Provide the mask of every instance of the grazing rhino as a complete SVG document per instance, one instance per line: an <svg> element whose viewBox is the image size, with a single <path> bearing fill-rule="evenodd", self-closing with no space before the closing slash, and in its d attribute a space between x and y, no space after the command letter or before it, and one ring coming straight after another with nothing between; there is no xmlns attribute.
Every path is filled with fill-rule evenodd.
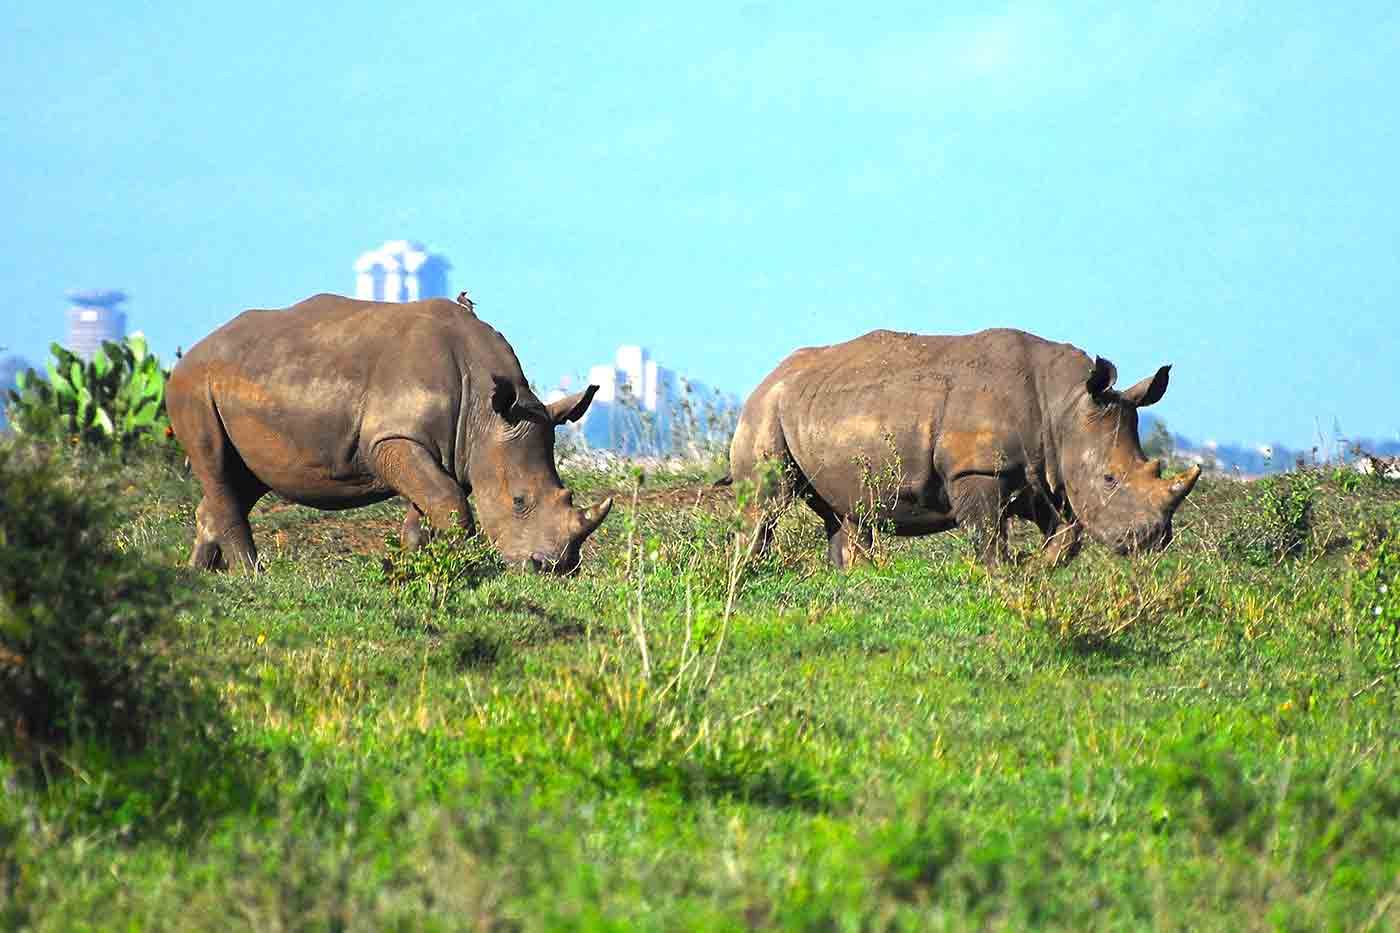
<svg viewBox="0 0 1400 933"><path fill-rule="evenodd" d="M1055 563L1078 553L1083 529L1120 553L1167 546L1172 534L1172 515L1199 479L1200 467L1164 480L1160 461L1148 461L1139 444L1137 409L1157 402L1167 389L1169 365L1125 391L1112 389L1117 373L1111 362L1021 331L996 328L967 336L927 336L879 330L842 344L796 350L767 377L745 403L731 446L731 480L756 480L760 485L749 507L755 534L750 547L761 554L770 543L775 520L772 507L799 495L825 521L830 562L841 568L869 553L873 522L900 535L923 535L963 525L980 526L986 533L982 559L993 564L1006 556L1007 520L1013 516L1033 521L1045 536L1045 549ZM782 471L765 479L764 462L775 461Z"/></svg>
<svg viewBox="0 0 1400 933"><path fill-rule="evenodd" d="M442 298L390 305L320 294L287 309L246 311L195 345L176 365L167 388L167 408L176 433L203 488L190 566L210 569L236 562L251 569L257 561L247 514L268 490L320 510L354 508L401 495L411 503L400 536L407 549L420 544L423 515L441 528L454 524L475 532L470 495L486 533L509 563L567 574L577 567L581 544L607 517L612 500L586 510L577 508L558 476L553 454L555 425L581 418L597 389L596 385L546 406L531 392L514 352L503 336L464 307Z"/></svg>

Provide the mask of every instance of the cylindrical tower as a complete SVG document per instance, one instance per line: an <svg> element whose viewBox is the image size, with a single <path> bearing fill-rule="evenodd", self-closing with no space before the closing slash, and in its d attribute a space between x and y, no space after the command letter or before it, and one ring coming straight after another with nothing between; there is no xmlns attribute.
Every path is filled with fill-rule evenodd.
<svg viewBox="0 0 1400 933"><path fill-rule="evenodd" d="M70 290L65 295L74 304L67 312L68 324L66 348L89 361L105 341L120 342L125 335L126 315L118 306L128 298L124 292L117 290Z"/></svg>
<svg viewBox="0 0 1400 933"><path fill-rule="evenodd" d="M448 297L447 274L451 267L444 255L429 253L420 242L405 240L386 241L380 248L362 254L355 263L356 281L355 297L366 300L397 302L413 301L423 298Z"/></svg>

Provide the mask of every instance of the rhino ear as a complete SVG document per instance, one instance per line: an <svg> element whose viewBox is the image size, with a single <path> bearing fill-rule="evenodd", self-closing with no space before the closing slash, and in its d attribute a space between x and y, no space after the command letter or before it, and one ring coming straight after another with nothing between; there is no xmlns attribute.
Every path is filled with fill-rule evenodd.
<svg viewBox="0 0 1400 933"><path fill-rule="evenodd" d="M1123 400L1139 407L1149 406L1160 400L1167 389L1170 365L1164 365L1152 376L1144 379L1122 393Z"/></svg>
<svg viewBox="0 0 1400 933"><path fill-rule="evenodd" d="M567 422L577 422L587 410L595 394L599 390L599 386L590 384L585 390L562 398L546 406L552 423L557 426Z"/></svg>
<svg viewBox="0 0 1400 933"><path fill-rule="evenodd" d="M1086 389L1091 398L1100 399L1116 381L1117 375L1116 367L1109 361L1101 357L1095 357L1093 370L1086 381Z"/></svg>
<svg viewBox="0 0 1400 933"><path fill-rule="evenodd" d="M493 389L491 399L491 408L513 426L523 420L541 424L552 424L549 413L544 406L527 387L518 386L508 378L493 375Z"/></svg>

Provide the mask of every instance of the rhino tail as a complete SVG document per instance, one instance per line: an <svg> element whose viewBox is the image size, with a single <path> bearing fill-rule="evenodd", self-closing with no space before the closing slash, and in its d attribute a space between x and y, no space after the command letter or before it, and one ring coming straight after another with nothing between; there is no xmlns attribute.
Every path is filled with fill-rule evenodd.
<svg viewBox="0 0 1400 933"><path fill-rule="evenodd" d="M717 487L732 485L733 481L732 474L726 473L723 477L713 482L712 486Z"/></svg>

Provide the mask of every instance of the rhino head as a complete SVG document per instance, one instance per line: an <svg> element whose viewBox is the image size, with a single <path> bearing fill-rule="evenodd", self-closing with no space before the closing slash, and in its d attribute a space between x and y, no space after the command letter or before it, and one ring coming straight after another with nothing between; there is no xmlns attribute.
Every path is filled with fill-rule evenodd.
<svg viewBox="0 0 1400 933"><path fill-rule="evenodd" d="M1162 366L1155 374L1122 391L1113 389L1117 371L1111 362L1096 357L1091 374L1070 393L1073 400L1059 422L1059 451L1064 483L1073 512L1092 536L1121 554L1166 547L1172 537L1172 516L1197 482L1201 471L1198 465L1180 475L1164 479L1161 460L1148 460L1139 443L1137 409L1156 403L1166 392L1170 366Z"/></svg>
<svg viewBox="0 0 1400 933"><path fill-rule="evenodd" d="M599 386L594 386L545 406L528 387L497 376L488 406L483 410L485 443L475 445L467 472L476 514L482 528L508 564L567 575L579 567L581 543L600 526L612 507L611 498L586 510L573 506L572 493L561 483L554 459L555 426L582 418Z"/></svg>

